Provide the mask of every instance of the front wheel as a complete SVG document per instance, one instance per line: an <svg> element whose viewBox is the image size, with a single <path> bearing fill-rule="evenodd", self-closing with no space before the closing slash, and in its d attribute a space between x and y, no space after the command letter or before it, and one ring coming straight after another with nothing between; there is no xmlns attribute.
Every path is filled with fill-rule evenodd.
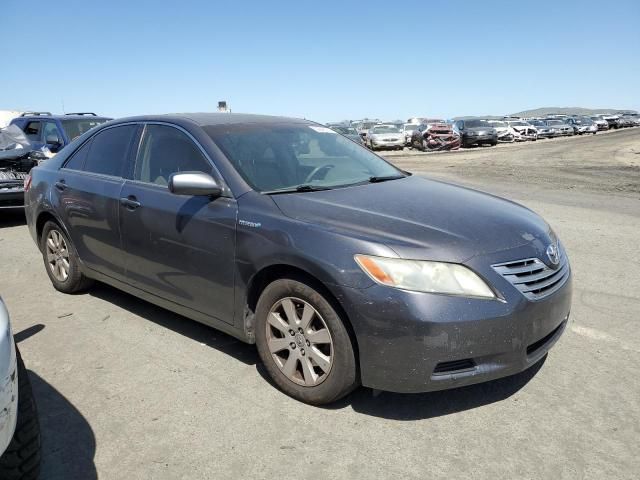
<svg viewBox="0 0 640 480"><path fill-rule="evenodd" d="M279 388L290 396L306 403L317 405L330 403L346 395L358 386L355 353L347 330L337 311L324 296L306 283L292 278L277 280L268 285L261 295L256 308L256 343L260 357L269 375Z"/></svg>

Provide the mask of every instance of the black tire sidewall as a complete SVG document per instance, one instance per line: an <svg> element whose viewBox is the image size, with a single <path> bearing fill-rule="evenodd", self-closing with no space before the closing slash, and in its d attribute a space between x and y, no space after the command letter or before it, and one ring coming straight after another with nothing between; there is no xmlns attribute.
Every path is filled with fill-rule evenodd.
<svg viewBox="0 0 640 480"><path fill-rule="evenodd" d="M270 377L282 391L290 396L306 403L318 405L332 402L347 394L357 386L357 368L354 350L349 334L342 320L330 302L315 289L298 279L285 278L274 281L267 286L260 297L256 309L256 343L260 357ZM287 378L280 370L274 361L267 346L266 335L266 322L269 311L276 302L285 297L295 297L310 303L322 316L330 332L333 343L333 363L327 378L317 386L307 387L296 384Z"/></svg>
<svg viewBox="0 0 640 480"><path fill-rule="evenodd" d="M38 478L40 469L41 450L40 429L37 409L28 374L16 344L16 358L18 381L18 415L14 435L5 452L0 452L0 477L4 480L34 480Z"/></svg>

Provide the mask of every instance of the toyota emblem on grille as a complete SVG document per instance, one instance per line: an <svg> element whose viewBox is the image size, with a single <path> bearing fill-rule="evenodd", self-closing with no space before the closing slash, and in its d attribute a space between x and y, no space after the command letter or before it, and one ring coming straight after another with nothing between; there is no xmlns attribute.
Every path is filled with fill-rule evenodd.
<svg viewBox="0 0 640 480"><path fill-rule="evenodd" d="M551 244L547 247L546 252L548 258L552 265L558 265L559 263L559 250L557 245L555 244Z"/></svg>

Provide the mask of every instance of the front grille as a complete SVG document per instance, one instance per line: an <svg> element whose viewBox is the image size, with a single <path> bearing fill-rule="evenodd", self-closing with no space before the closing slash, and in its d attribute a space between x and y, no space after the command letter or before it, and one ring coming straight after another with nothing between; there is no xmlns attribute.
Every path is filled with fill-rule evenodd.
<svg viewBox="0 0 640 480"><path fill-rule="evenodd" d="M550 295L562 287L568 278L570 273L570 269L568 261L563 249L559 245L559 265L555 268L551 268L537 258L532 258L492 265L493 269L518 289L524 296L530 300L538 300Z"/></svg>
<svg viewBox="0 0 640 480"><path fill-rule="evenodd" d="M440 375L463 372L468 371L475 369L475 362L471 359L464 359L462 360L458 360L438 363L433 371L433 375Z"/></svg>

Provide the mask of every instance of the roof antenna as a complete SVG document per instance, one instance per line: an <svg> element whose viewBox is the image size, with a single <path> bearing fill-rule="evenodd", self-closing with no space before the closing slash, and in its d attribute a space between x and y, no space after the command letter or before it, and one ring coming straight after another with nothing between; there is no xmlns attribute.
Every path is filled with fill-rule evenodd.
<svg viewBox="0 0 640 480"><path fill-rule="evenodd" d="M65 106L64 102L64 98L63 97L61 98L62 108L63 114L66 114Z"/></svg>

